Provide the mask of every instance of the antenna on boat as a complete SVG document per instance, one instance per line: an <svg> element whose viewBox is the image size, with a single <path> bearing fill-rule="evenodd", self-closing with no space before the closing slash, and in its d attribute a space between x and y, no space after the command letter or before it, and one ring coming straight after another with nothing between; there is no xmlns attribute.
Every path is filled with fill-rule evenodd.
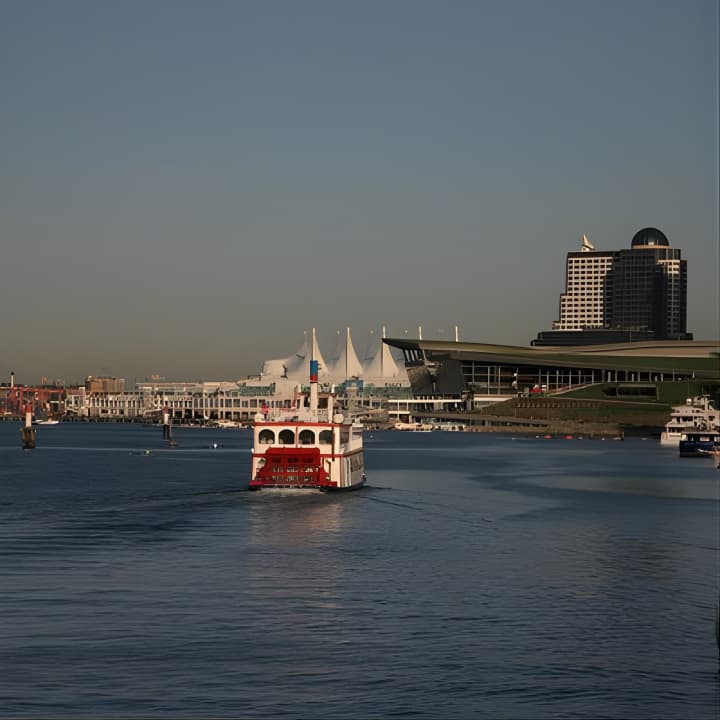
<svg viewBox="0 0 720 720"><path fill-rule="evenodd" d="M318 405L318 361L316 358L316 332L315 328L312 328L312 337L310 367L310 398L309 396L310 410L311 414L317 415Z"/></svg>

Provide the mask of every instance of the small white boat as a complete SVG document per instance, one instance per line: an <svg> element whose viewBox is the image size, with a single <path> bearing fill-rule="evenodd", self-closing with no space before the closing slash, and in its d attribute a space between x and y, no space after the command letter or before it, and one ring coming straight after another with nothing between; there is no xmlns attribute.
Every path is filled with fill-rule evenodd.
<svg viewBox="0 0 720 720"><path fill-rule="evenodd" d="M395 430L403 431L420 432L431 432L433 429L433 425L428 423L412 422L408 423L402 422L396 422L393 426Z"/></svg>
<svg viewBox="0 0 720 720"><path fill-rule="evenodd" d="M699 448L698 453L702 455L706 455L712 458L713 463L716 469L720 470L720 445L716 445L713 449L709 450Z"/></svg>
<svg viewBox="0 0 720 720"><path fill-rule="evenodd" d="M241 429L243 426L241 422L221 419L214 422L213 426L223 429Z"/></svg>
<svg viewBox="0 0 720 720"><path fill-rule="evenodd" d="M60 424L60 421L56 419L41 419L43 420L38 420L34 421L35 426L36 425L41 425L45 426L50 425L55 425Z"/></svg>
<svg viewBox="0 0 720 720"><path fill-rule="evenodd" d="M436 430L450 432L465 432L467 428L465 424L461 423L449 422L438 422L433 425L433 429Z"/></svg>

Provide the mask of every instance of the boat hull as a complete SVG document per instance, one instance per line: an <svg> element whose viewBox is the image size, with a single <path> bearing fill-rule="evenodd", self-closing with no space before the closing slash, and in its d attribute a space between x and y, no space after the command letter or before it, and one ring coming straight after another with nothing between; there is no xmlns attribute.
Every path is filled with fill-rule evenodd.
<svg viewBox="0 0 720 720"><path fill-rule="evenodd" d="M274 492L280 494L292 493L305 494L317 493L330 494L353 491L357 490L363 487L366 481L364 477L359 483L342 487L332 487L309 484L304 485L294 484L270 484L250 483L248 489L254 492L260 491L267 492Z"/></svg>
<svg viewBox="0 0 720 720"><path fill-rule="evenodd" d="M717 443L711 441L707 442L699 441L690 441L684 440L679 442L679 453L680 457L705 457L718 449Z"/></svg>
<svg viewBox="0 0 720 720"><path fill-rule="evenodd" d="M363 450L361 446L335 454L331 443L321 447L317 445L296 446L292 445L279 446L273 445L263 447L262 443L257 443L253 450L253 468L248 490L267 489L296 490L332 492L362 487L365 481ZM317 428L313 431L304 426L298 426L294 429L303 432L308 430L313 438L317 437ZM281 425L282 433L291 429ZM338 433L343 430L337 427Z"/></svg>
<svg viewBox="0 0 720 720"><path fill-rule="evenodd" d="M692 433L687 433L683 439L679 441L679 453L680 457L702 457L717 450L720 446L720 432L696 432Z"/></svg>

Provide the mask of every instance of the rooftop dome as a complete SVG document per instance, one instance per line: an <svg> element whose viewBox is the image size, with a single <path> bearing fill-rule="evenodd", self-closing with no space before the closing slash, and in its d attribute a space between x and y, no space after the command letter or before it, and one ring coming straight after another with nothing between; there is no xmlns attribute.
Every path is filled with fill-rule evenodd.
<svg viewBox="0 0 720 720"><path fill-rule="evenodd" d="M648 227L642 229L636 233L631 242L631 247L646 246L669 246L670 244L664 233L655 228Z"/></svg>

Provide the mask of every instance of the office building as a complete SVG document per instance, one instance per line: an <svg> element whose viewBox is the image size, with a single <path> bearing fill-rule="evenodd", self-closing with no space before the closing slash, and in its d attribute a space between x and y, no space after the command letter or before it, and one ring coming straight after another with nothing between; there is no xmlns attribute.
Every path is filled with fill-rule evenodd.
<svg viewBox="0 0 720 720"><path fill-rule="evenodd" d="M659 229L645 228L634 235L630 250L620 250L617 254L611 271L612 301L609 317L610 328L644 332L653 332L656 339L691 339L686 332L687 294L687 261L681 259L681 249L671 247L667 238Z"/></svg>
<svg viewBox="0 0 720 720"><path fill-rule="evenodd" d="M584 234L581 251L568 253L566 264L566 291L560 297L560 318L553 323L552 330L581 330L587 328L602 328L606 326L611 299L611 272L616 253L609 251L597 251Z"/></svg>
<svg viewBox="0 0 720 720"><path fill-rule="evenodd" d="M566 264L566 290L560 297L559 319L553 322L552 330L540 332L533 346L580 345L657 340L692 340L686 328L687 300L687 263L681 257L680 249L671 247L667 237L656 228L644 228L634 235L630 249L611 251L597 251L584 235L580 250L568 253Z"/></svg>

